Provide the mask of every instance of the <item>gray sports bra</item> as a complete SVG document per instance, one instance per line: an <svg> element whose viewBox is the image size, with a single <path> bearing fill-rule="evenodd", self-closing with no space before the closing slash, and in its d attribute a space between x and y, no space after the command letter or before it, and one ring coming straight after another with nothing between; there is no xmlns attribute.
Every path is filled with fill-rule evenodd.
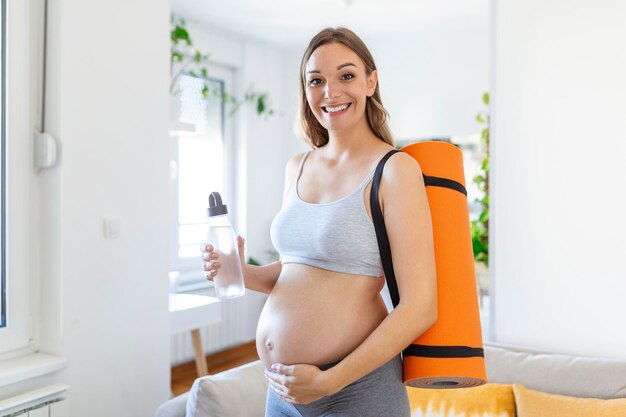
<svg viewBox="0 0 626 417"><path fill-rule="evenodd" d="M300 263L334 271L378 277L384 275L374 226L366 211L363 192L375 172L375 168L367 176L356 190L341 199L332 202L315 204L303 201L298 194L298 182L305 161L310 151L307 151L300 162L295 179L288 190L283 207L273 219L270 229L271 240L275 248L282 256L282 263Z"/></svg>

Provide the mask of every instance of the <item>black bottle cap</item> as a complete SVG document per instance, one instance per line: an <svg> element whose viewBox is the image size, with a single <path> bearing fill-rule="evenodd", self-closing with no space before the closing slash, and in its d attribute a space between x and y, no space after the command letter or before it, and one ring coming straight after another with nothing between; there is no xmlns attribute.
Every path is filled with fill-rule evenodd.
<svg viewBox="0 0 626 417"><path fill-rule="evenodd" d="M227 206L222 204L222 200L219 192L211 192L209 196L209 206L207 209L207 213L209 217L221 215L228 213Z"/></svg>

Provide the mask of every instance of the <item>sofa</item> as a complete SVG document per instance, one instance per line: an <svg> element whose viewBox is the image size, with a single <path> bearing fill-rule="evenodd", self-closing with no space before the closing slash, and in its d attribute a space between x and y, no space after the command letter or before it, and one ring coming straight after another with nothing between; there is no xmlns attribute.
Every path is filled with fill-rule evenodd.
<svg viewBox="0 0 626 417"><path fill-rule="evenodd" d="M484 345L485 359L488 384L471 388L439 390L409 388L413 417L462 416L460 395L477 394L483 397L473 397L468 401L476 406L471 409L478 412L477 404L488 401L500 411L493 415L511 417L540 416L531 408L549 409L548 416L577 416L577 410L585 410L579 415L598 416L626 416L626 360L577 356L546 352L518 346L510 346L489 342ZM229 370L196 379L190 391L164 402L156 411L155 417L264 417L267 383L264 377L262 364L258 360ZM605 410L608 404L610 413L590 411L598 408ZM433 409L434 394L438 396ZM478 415L492 415L481 411ZM524 404L520 403L523 394ZM418 402L421 408L415 408Z"/></svg>

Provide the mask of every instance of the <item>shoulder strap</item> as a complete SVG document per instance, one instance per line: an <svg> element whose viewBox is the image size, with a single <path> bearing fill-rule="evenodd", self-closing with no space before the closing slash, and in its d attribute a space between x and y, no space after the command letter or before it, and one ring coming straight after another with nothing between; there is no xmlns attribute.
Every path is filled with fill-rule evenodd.
<svg viewBox="0 0 626 417"><path fill-rule="evenodd" d="M399 294L393 266L390 246L383 215L380 207L378 195L379 187L385 163L393 154L402 151L395 149L388 152L381 160L376 168L370 194L370 206L382 263L391 300L394 308L399 304ZM423 174L426 183L427 177Z"/></svg>
<svg viewBox="0 0 626 417"><path fill-rule="evenodd" d="M311 150L306 150L299 163L299 165L296 174L296 179L299 177L303 166L304 162L308 155Z"/></svg>
<svg viewBox="0 0 626 417"><path fill-rule="evenodd" d="M379 187L383 169L386 162L392 155L400 151L396 149L388 152L377 165L374 176L370 194L370 206L381 258L387 285L394 308L399 304L399 297L395 275L393 268L389 241L382 212L380 207L378 195Z"/></svg>

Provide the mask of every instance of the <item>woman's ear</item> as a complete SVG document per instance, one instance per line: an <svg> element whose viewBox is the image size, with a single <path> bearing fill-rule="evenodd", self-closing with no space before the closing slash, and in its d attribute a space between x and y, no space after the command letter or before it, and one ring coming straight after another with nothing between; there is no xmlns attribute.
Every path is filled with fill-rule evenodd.
<svg viewBox="0 0 626 417"><path fill-rule="evenodd" d="M377 84L378 74L377 70L373 70L369 77L368 78L368 87L367 96L371 96L374 94Z"/></svg>

